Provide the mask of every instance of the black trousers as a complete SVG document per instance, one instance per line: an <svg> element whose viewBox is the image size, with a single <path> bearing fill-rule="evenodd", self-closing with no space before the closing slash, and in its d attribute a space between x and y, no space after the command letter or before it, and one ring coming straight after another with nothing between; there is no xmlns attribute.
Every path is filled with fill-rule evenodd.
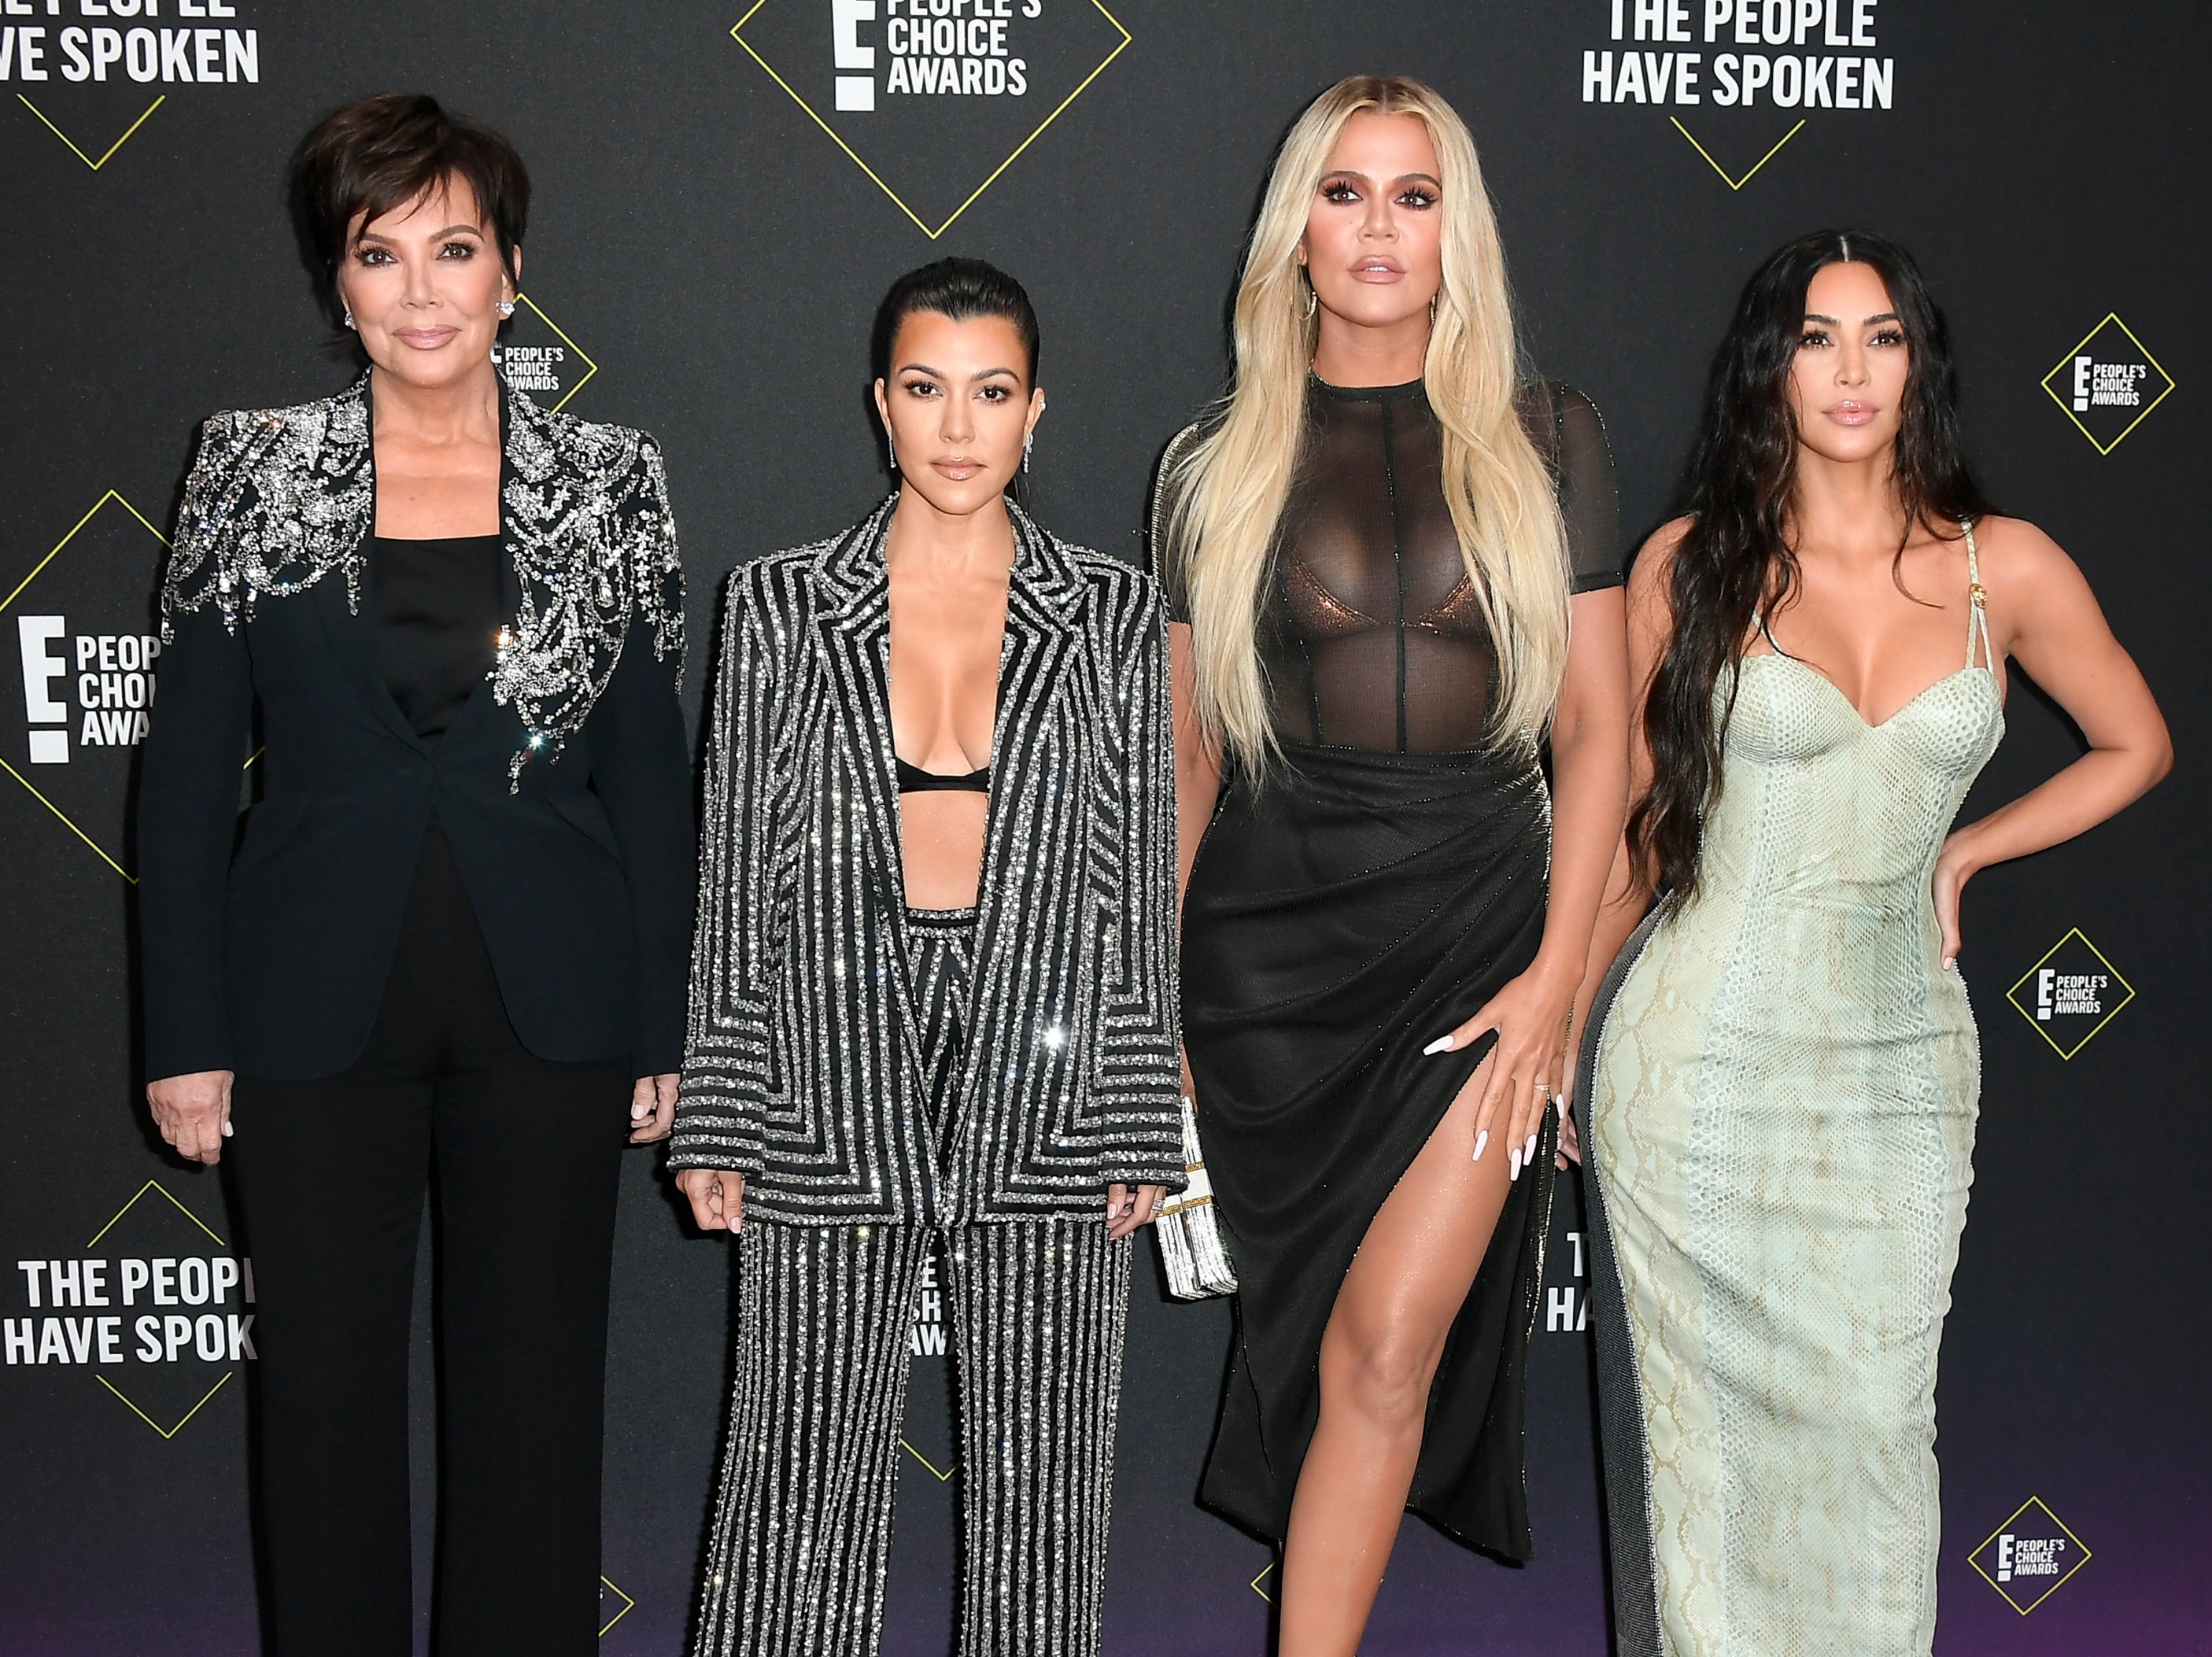
<svg viewBox="0 0 2212 1657"><path fill-rule="evenodd" d="M278 1657L408 1657L413 1639L408 1452L410 1308L421 1216L434 1167L437 1205L441 1490L434 1649L451 1657L578 1657L594 1649L598 1635L602 1413L611 1235L630 1082L626 1061L556 1063L532 1056L509 1025L488 953L446 841L434 826L426 840L377 1023L360 1060L335 1077L304 1083L236 1078L228 1161L255 1278L258 1396L255 1426L264 1593Z"/></svg>

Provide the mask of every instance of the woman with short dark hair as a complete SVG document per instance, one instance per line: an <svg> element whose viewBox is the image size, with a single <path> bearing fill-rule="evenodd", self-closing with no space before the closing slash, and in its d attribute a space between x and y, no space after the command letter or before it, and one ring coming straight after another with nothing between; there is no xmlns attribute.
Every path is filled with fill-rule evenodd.
<svg viewBox="0 0 2212 1657"><path fill-rule="evenodd" d="M703 1656L871 1654L878 1642L912 1319L925 1267L942 1247L961 1409L962 1652L1089 1657L1097 1650L1131 1244L1164 1187L1185 1184L1176 1063L1172 752L1161 598L1142 571L1057 540L1007 499L1041 413L1035 315L1018 283L980 261L944 260L902 278L880 311L876 397L900 486L863 521L834 538L760 559L731 577L714 698L690 1030L671 1161L702 1229L738 1230L732 1405L696 1649Z"/></svg>
<svg viewBox="0 0 2212 1657"><path fill-rule="evenodd" d="M436 1174L441 1411L437 1649L586 1654L596 1642L604 1345L624 1102L633 1142L665 1136L674 1106L695 857L687 744L675 689L684 645L681 577L659 448L646 434L544 412L501 382L490 351L516 297L530 185L511 145L422 96L388 94L349 106L318 127L300 155L297 200L368 371L344 393L294 408L219 414L204 429L163 588L163 694L144 756L138 821L148 1098L164 1138L188 1159L228 1162L258 1284L256 1470L274 1648L301 1657L400 1657L412 1648L407 1365L416 1242L433 1168ZM259 798L239 825L240 771L258 706Z"/></svg>

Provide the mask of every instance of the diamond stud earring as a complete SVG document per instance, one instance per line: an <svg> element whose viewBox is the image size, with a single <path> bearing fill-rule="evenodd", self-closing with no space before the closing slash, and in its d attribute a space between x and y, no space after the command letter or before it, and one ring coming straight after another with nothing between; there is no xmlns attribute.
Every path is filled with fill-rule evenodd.
<svg viewBox="0 0 2212 1657"><path fill-rule="evenodd" d="M349 329L356 329L357 325L353 314L349 308L344 311L343 319L343 325Z"/></svg>
<svg viewBox="0 0 2212 1657"><path fill-rule="evenodd" d="M503 319L512 319L516 308L514 301L503 300L496 303L495 309L499 316Z"/></svg>

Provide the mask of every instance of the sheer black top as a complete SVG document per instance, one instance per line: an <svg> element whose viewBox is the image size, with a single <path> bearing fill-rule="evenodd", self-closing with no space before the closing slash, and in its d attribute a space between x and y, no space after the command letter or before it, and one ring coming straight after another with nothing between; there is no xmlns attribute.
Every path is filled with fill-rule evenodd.
<svg viewBox="0 0 2212 1657"><path fill-rule="evenodd" d="M370 563L376 659L381 677L417 736L428 738L445 731L494 665L497 636L505 619L502 580L503 538L496 535L421 539L373 538Z"/></svg>
<svg viewBox="0 0 2212 1657"><path fill-rule="evenodd" d="M1349 390L1310 379L1305 446L1281 519L1257 641L1278 734L1286 741L1397 752L1461 752L1481 747L1489 737L1495 654L1441 488L1441 431L1421 384ZM1624 582L1610 450L1597 410L1581 392L1553 381L1528 385L1522 398L1524 428L1554 476L1565 528L1572 591L1582 593ZM1188 620L1176 559L1165 559L1170 618Z"/></svg>

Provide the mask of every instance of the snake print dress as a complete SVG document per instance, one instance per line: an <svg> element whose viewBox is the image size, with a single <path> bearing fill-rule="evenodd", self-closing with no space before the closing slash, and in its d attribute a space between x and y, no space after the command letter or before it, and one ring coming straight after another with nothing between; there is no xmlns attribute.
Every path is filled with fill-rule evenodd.
<svg viewBox="0 0 2212 1657"><path fill-rule="evenodd" d="M1850 1652L1859 1657L1927 1654L1933 1636L1938 1518L1933 1403L1937 1351L1966 1205L1979 1080L1978 1040L1960 975L1942 967L1929 877L1965 792L1997 746L2003 724L1970 531L1967 662L1876 725L1811 666L1778 652L1744 659L1726 728L1722 792L1705 823L1703 876L1690 902L1656 914L1625 955L1587 1082L1600 1246L1595 1290L1620 1652L1678 1657Z"/></svg>

